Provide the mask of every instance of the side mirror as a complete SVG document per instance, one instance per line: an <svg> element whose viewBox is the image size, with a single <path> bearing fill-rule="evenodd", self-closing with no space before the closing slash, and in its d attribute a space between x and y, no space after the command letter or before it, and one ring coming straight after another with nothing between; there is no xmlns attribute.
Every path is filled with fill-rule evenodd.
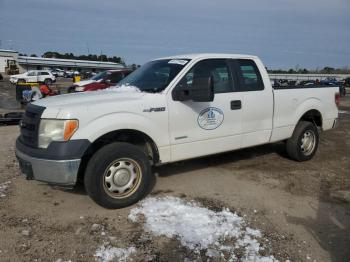
<svg viewBox="0 0 350 262"><path fill-rule="evenodd" d="M172 97L174 101L185 101L190 100L189 94L189 90L188 88L184 88L182 84L180 84L173 89L172 93Z"/></svg>
<svg viewBox="0 0 350 262"><path fill-rule="evenodd" d="M198 78L194 78L193 81L193 85L191 90L190 91L190 96L193 101L198 102L210 102L214 100L214 87L212 77L200 77Z"/></svg>
<svg viewBox="0 0 350 262"><path fill-rule="evenodd" d="M195 102L210 102L214 100L214 93L213 82L211 77L200 77L198 78L194 78L193 81L193 85L189 88L184 88L181 84L174 89L172 93L173 100L176 101L186 101L191 100Z"/></svg>

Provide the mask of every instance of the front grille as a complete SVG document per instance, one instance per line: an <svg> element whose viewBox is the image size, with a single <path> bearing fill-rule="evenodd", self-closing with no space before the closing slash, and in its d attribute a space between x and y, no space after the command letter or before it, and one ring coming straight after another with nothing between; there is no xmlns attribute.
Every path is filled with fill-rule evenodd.
<svg viewBox="0 0 350 262"><path fill-rule="evenodd" d="M38 136L40 120L42 114L45 109L45 107L38 106L30 104L28 104L26 110L25 114L23 116L20 124L21 130L20 141L24 144L31 147L38 147Z"/></svg>

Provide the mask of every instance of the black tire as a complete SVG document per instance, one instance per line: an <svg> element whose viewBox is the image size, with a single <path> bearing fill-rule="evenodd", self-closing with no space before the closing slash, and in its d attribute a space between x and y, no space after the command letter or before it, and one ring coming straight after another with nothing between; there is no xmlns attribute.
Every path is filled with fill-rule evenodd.
<svg viewBox="0 0 350 262"><path fill-rule="evenodd" d="M319 135L318 130L314 123L306 121L300 121L297 125L295 129L291 138L287 140L286 147L287 152L290 158L297 161L301 162L302 161L306 161L312 159L316 152L318 148L319 140ZM308 143L311 140L306 140L304 144L302 139L309 139L309 137L313 137L313 141Z"/></svg>
<svg viewBox="0 0 350 262"><path fill-rule="evenodd" d="M89 196L98 204L106 208L113 209L121 208L132 205L144 197L148 193L154 177L151 171L151 167L147 155L138 147L129 143L119 142L115 142L103 147L94 154L90 160L87 166L84 179L85 188ZM128 193L123 192L119 193L111 192L113 186L119 186L118 182L125 182L127 186L131 183L131 187ZM133 171L128 170L129 167L123 168L128 161L131 163L131 168ZM130 173L140 173L136 178L130 179L133 175ZM129 183L124 180L128 179L124 177L129 175ZM116 171L111 171L112 167L118 170ZM107 182L108 179L112 181Z"/></svg>
<svg viewBox="0 0 350 262"><path fill-rule="evenodd" d="M50 79L45 79L44 82L45 85L50 85L52 82L52 80Z"/></svg>

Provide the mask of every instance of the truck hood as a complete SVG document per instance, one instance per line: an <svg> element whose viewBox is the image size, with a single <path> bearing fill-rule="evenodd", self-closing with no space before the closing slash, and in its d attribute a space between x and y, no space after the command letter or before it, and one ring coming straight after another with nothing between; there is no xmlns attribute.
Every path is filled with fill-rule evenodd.
<svg viewBox="0 0 350 262"><path fill-rule="evenodd" d="M140 99L145 93L133 90L127 91L126 90L118 91L118 89L114 89L112 90L103 90L87 92L77 93L68 94L48 97L37 101L33 103L33 104L45 107L50 109L62 109L69 110L70 108L75 109L81 107L87 108L92 107L97 104L116 103L122 103L120 102L128 103L134 100Z"/></svg>

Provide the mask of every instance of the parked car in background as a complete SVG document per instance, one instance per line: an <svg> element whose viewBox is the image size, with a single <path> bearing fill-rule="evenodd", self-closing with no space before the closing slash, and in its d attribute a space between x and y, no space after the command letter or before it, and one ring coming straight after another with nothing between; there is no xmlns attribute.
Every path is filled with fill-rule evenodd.
<svg viewBox="0 0 350 262"><path fill-rule="evenodd" d="M326 79L320 81L320 84L323 85L331 86L334 85L334 86L338 85L338 80L337 82L336 78L332 77L329 77L325 78Z"/></svg>
<svg viewBox="0 0 350 262"><path fill-rule="evenodd" d="M346 91L345 84L343 81L337 81L336 78L332 77L328 77L325 79L320 81L320 85L329 86L338 86L339 88L339 92L341 96L345 96L346 95Z"/></svg>
<svg viewBox="0 0 350 262"><path fill-rule="evenodd" d="M80 72L78 71L74 71L70 70L65 72L65 77L68 78L73 78L75 76L80 75Z"/></svg>
<svg viewBox="0 0 350 262"><path fill-rule="evenodd" d="M12 75L10 78L10 82L13 84L31 82L35 82L44 83L48 85L56 81L56 77L52 74L50 70L32 70L22 74Z"/></svg>
<svg viewBox="0 0 350 262"><path fill-rule="evenodd" d="M120 69L116 70L110 70L102 72L91 78L91 79L78 82L69 87L68 91L69 93L76 92L93 91L101 89L104 89L117 84L117 83L125 77L132 72L132 69Z"/></svg>
<svg viewBox="0 0 350 262"><path fill-rule="evenodd" d="M350 77L346 78L342 81L344 81L344 86L346 87L350 87Z"/></svg>
<svg viewBox="0 0 350 262"><path fill-rule="evenodd" d="M52 70L51 69L52 74L57 78L58 77L64 77L65 75L65 71L57 68Z"/></svg>

